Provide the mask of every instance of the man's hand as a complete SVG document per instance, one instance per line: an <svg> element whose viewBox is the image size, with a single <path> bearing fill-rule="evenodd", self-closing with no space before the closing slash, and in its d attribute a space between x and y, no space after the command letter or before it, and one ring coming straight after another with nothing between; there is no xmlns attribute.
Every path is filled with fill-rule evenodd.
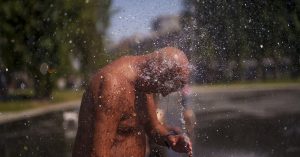
<svg viewBox="0 0 300 157"><path fill-rule="evenodd" d="M175 151L179 153L186 153L190 156L188 157L192 157L192 144L187 136L183 134L179 134L181 135L169 135L167 136L167 140L170 145L171 148Z"/></svg>

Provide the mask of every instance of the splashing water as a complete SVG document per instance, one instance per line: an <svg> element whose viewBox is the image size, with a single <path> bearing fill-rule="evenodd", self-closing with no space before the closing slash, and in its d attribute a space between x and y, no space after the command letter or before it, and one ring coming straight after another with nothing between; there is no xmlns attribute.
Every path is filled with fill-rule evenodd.
<svg viewBox="0 0 300 157"><path fill-rule="evenodd" d="M184 110L185 110L183 106L182 105L181 103L180 110L181 111L180 116L181 128L184 134L188 133L187 132L186 123L184 119L184 115L182 114L184 114Z"/></svg>
<svg viewBox="0 0 300 157"><path fill-rule="evenodd" d="M189 139L187 132L188 134L188 131L186 127L186 122L184 116L184 112L185 110L184 105L182 99L183 99L183 95L181 94L179 94L181 99L180 104L180 112L181 110L180 114L180 118L181 128L183 132L184 139L186 143L191 143L190 137ZM190 157L192 156L192 152L190 150L188 154L189 156Z"/></svg>

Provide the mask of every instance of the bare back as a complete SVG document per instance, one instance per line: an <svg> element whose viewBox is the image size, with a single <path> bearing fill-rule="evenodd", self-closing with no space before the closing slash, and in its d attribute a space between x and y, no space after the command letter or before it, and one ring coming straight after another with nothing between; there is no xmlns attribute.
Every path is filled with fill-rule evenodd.
<svg viewBox="0 0 300 157"><path fill-rule="evenodd" d="M73 153L73 157L97 156L114 157L145 157L146 140L144 131L140 120L139 119L138 112L136 112L136 102L142 102L135 99L138 98L137 93L135 93L134 86L128 82L125 78L121 77L118 72L113 73L118 69L112 69L112 67L119 67L114 65L112 66L108 66L101 70L94 76L90 85L83 96L79 118L79 126ZM125 64L116 62L115 64Z"/></svg>

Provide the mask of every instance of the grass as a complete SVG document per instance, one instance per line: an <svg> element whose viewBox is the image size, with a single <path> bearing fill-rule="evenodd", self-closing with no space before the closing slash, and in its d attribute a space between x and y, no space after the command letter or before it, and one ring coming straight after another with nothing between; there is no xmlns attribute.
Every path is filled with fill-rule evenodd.
<svg viewBox="0 0 300 157"><path fill-rule="evenodd" d="M226 83L219 83L209 84L197 85L193 87L194 89L205 88L215 89L224 88L237 88L241 89L252 88L277 88L295 86L295 85L299 86L300 84L300 79L297 79L293 80L271 80L263 81L259 80L255 81L242 81Z"/></svg>
<svg viewBox="0 0 300 157"><path fill-rule="evenodd" d="M0 112L14 112L26 110L35 108L42 107L49 105L52 105L60 103L69 101L80 100L82 96L83 92L84 91L78 90L80 91L70 90L56 90L54 91L50 100L41 100L33 99L29 98L34 95L33 94L32 90L17 90L10 94L10 96L15 97L17 98L15 99L11 99L3 101L0 101ZM24 96L21 99L20 96Z"/></svg>

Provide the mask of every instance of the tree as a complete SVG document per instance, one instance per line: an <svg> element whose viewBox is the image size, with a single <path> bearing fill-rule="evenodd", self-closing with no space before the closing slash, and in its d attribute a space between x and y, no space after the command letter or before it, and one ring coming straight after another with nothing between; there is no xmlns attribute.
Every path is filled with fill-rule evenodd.
<svg viewBox="0 0 300 157"><path fill-rule="evenodd" d="M256 59L260 63L262 59L267 57L276 60L284 56L289 57L292 61L293 65L292 71L293 77L298 77L300 73L299 52L299 30L300 26L299 17L299 2L294 0L285 1L277 0L258 0L254 1L246 0L239 1L229 0L228 1L218 0L213 1L209 0L193 0L191 1L185 0L186 8L193 8L191 9L185 9L190 11L191 16L195 19L199 31L195 31L198 37L198 41L204 45L199 53L209 54L209 56L213 56L219 65L226 65L231 60L235 60L237 64L238 69L240 69L241 60L248 59ZM265 70L263 66L259 63L259 66L263 74ZM240 78L241 73L237 72L236 78ZM207 36L203 42L203 34ZM220 71L222 78L222 73L224 70Z"/></svg>
<svg viewBox="0 0 300 157"><path fill-rule="evenodd" d="M107 63L107 56L104 49L104 41L106 30L109 25L110 10L111 2L110 0L100 0L82 1L78 0L78 2L69 1L68 8L66 12L67 13L66 17L65 28L67 30L65 36L66 37L65 42L69 45L69 49L73 55L79 58L81 62L81 66L80 70L83 75L85 83L87 82L91 74L102 66Z"/></svg>
<svg viewBox="0 0 300 157"><path fill-rule="evenodd" d="M69 74L72 70L70 63L70 54L80 56L82 61L82 71L88 73L96 66L98 62L103 63L104 50L102 40L109 22L109 16L110 0L101 0L103 1L89 0L84 1L78 0L73 1L65 0L64 1L56 0L52 1L48 0L42 2L37 0L23 1L14 0L10 1L0 1L0 46L0 54L5 66L13 72L19 70L25 71L32 76L34 83L34 89L36 97L41 98L50 98L56 76Z"/></svg>

